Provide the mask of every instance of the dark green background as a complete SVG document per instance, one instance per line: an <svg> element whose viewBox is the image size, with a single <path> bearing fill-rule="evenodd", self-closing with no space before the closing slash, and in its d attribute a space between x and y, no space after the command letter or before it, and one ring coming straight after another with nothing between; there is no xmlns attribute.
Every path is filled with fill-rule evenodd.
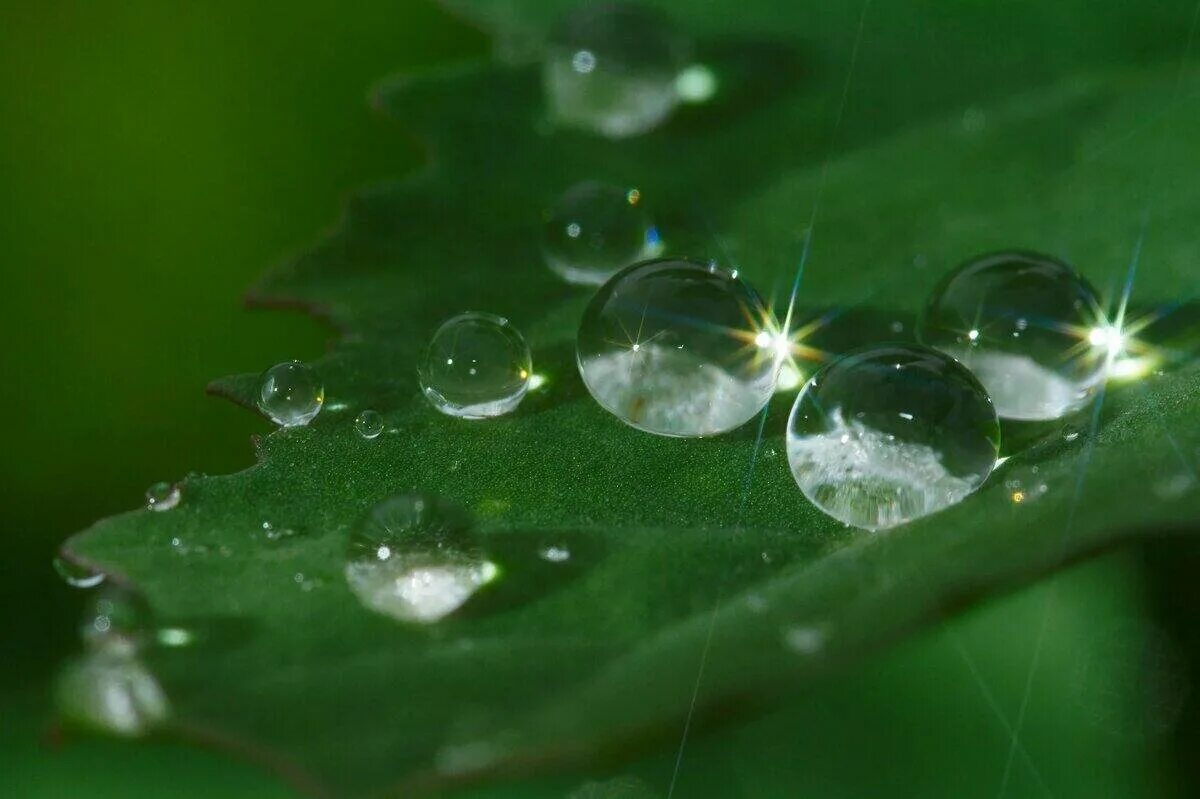
<svg viewBox="0 0 1200 799"><path fill-rule="evenodd" d="M56 543L97 518L136 506L147 484L195 469L219 474L250 464L249 434L266 427L249 413L202 395L208 379L320 353L329 332L297 314L244 312L236 299L267 266L314 241L337 216L338 197L357 185L405 173L422 155L398 126L373 116L364 103L368 85L391 72L485 52L484 37L425 3L364 2L346 6L323 0L284 4L101 2L0 5L0 265L9 290L3 292L4 364L11 388L3 440L7 554L0 575L7 612L0 666L0 775L19 796L262 796L286 793L269 778L218 757L166 744L74 742L58 750L37 743L49 717L46 693L56 663L73 648L80 597L58 581L49 565ZM691 744L678 796L707 783L728 795L990 795L999 786L1008 737L988 697L1010 721L1018 715L1034 630L1045 610L1046 585L988 606L857 671L823 685L765 719ZM1171 630L1172 618L1154 613L1168 577L1142 566L1147 553L1128 551L1061 576L1022 741L1054 796L1166 796L1190 792L1175 751L1187 751L1190 704L1176 738L1120 734L1103 724L1066 689L1096 632L1113 620L1154 618ZM667 751L630 767L655 784L664 783L674 756ZM1043 795L1026 763L1017 761L1009 796ZM1114 703L1136 702L1138 685L1131 685Z"/></svg>

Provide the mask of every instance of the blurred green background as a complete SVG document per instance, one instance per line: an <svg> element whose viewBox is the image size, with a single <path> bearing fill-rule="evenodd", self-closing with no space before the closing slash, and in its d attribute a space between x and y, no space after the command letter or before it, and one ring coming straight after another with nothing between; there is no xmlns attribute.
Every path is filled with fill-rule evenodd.
<svg viewBox="0 0 1200 799"><path fill-rule="evenodd" d="M249 413L202 395L208 379L320 353L330 332L299 314L246 312L237 299L265 268L315 240L336 219L340 197L355 186L402 174L420 162L421 152L398 127L372 115L365 102L367 87L388 73L487 52L483 36L426 3L301 1L289 3L94 1L0 4L0 266L9 290L3 291L4 363L16 389L7 408L3 470L8 555L0 568L7 615L0 672L0 794L19 796L288 796L274 779L215 755L165 743L72 742L59 748L41 739L50 716L47 696L56 664L73 649L80 595L60 583L50 565L57 542L102 516L136 507L149 483L195 471L234 471L252 462L249 435L266 427ZM1161 668L1145 662L1161 640L1171 654L1196 600L1169 587L1189 584L1192 562L1154 551L1119 553L982 609L791 701L764 719L695 740L686 753L676 795L763 796L994 796L1003 781L1012 724L1021 714L1036 628L1050 619L1009 784L1009 796L1185 796L1197 787L1188 768L1194 728L1186 645ZM627 767L658 788L669 783L675 752L665 750ZM478 796L562 796L574 783L565 779L479 792Z"/></svg>

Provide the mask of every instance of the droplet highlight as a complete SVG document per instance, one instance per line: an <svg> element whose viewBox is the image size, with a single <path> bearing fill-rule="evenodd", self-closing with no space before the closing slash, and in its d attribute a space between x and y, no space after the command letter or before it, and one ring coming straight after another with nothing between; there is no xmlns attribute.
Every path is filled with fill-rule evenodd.
<svg viewBox="0 0 1200 799"><path fill-rule="evenodd" d="M507 414L518 406L527 392L532 369L532 355L524 337L504 318L490 314L471 312L455 316L442 323L431 338L419 370L421 388L428 401L443 414L465 419L481 419Z"/></svg>
<svg viewBox="0 0 1200 799"><path fill-rule="evenodd" d="M383 431L384 424L382 415L376 411L368 409L361 412L356 418L354 423L356 432L363 438L368 440L372 440L378 437Z"/></svg>
<svg viewBox="0 0 1200 799"><path fill-rule="evenodd" d="M260 379L258 406L261 411L277 424L283 427L294 427L308 425L321 410L325 400L324 387L320 378L310 366L297 361L278 364L265 371Z"/></svg>
<svg viewBox="0 0 1200 799"><path fill-rule="evenodd" d="M123 737L136 737L146 734L162 723L170 715L170 707L165 694L154 675L134 656L109 652L93 652L69 664L60 675L56 687L56 704L64 719L80 726Z"/></svg>
<svg viewBox="0 0 1200 799"><path fill-rule="evenodd" d="M637 429L666 436L685 437L715 435L737 428L758 413L773 393L781 355L770 316L756 291L733 273L716 266L686 260L664 259L641 263L619 272L599 290L586 309L577 338L577 363L584 383L595 400L616 417Z"/></svg>
<svg viewBox="0 0 1200 799"><path fill-rule="evenodd" d="M569 188L546 214L543 250L546 262L552 271L571 284L600 285L623 267L652 256L659 247L651 219L645 208L645 200L637 189L625 188L596 181L587 181Z"/></svg>
<svg viewBox="0 0 1200 799"><path fill-rule="evenodd" d="M635 3L583 3L565 16L552 34L543 69L543 80L551 118L558 124L581 129L612 138L640 135L660 125L680 102L676 81L689 60L690 44L661 13Z"/></svg>
<svg viewBox="0 0 1200 799"><path fill-rule="evenodd" d="M1058 419L1084 407L1103 378L1108 364L1122 348L1121 335L1105 321L1096 291L1072 267L1050 256L1021 250L984 255L965 264L946 277L930 297L920 329L920 341L947 353L967 366L987 389L1001 418L1040 421Z"/></svg>
<svg viewBox="0 0 1200 799"><path fill-rule="evenodd" d="M960 363L937 351L917 345L886 345L852 352L819 371L806 385L795 402L788 423L787 452L793 475L803 494L828 515L844 523L868 530L881 530L899 525L956 504L979 487L993 470L998 454L1000 433L998 417L983 387Z"/></svg>

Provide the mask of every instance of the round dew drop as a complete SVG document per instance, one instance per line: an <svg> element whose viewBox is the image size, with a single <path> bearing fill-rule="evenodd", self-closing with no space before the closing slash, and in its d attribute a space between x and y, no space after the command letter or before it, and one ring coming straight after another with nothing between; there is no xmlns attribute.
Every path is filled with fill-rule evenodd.
<svg viewBox="0 0 1200 799"><path fill-rule="evenodd" d="M306 426L320 411L325 399L323 383L312 367L296 361L277 364L264 372L260 380L258 399L258 408L277 424L284 427Z"/></svg>
<svg viewBox="0 0 1200 799"><path fill-rule="evenodd" d="M490 314L470 312L455 316L442 323L432 337L420 366L419 375L422 392L436 409L448 415L466 419L480 419L502 415L516 409L527 392L532 371L531 351L523 336L504 318Z"/></svg>
<svg viewBox="0 0 1200 799"><path fill-rule="evenodd" d="M634 136L658 127L672 112L680 100L675 81L688 62L690 45L659 12L633 3L583 3L564 18L552 35L544 63L543 78L550 114L558 123L615 138Z"/></svg>
<svg viewBox="0 0 1200 799"><path fill-rule="evenodd" d="M401 621L426 624L436 622L457 610L480 589L498 577L499 567L478 553L473 545L470 519L456 508L434 497L420 494L402 494L383 501L374 507L351 537L344 573L348 586L365 608Z"/></svg>
<svg viewBox="0 0 1200 799"><path fill-rule="evenodd" d="M1103 379L1109 362L1121 349L1120 335L1105 321L1096 292L1072 267L1050 256L1025 251L1009 251L981 256L959 267L942 281L929 300L920 329L920 341L952 356L972 370L990 394L1000 417L1017 420L1042 421L1060 418L1082 408Z"/></svg>
<svg viewBox="0 0 1200 799"><path fill-rule="evenodd" d="M918 345L889 345L857 350L830 364L811 378L795 401L788 423L787 452L793 476L805 496L827 514L846 524L869 530L888 529L956 504L978 488L993 470L998 453L1000 435L998 418L986 391L967 369L943 353Z"/></svg>
<svg viewBox="0 0 1200 799"><path fill-rule="evenodd" d="M384 424L382 415L376 411L368 409L361 412L355 420L354 424L356 432L364 439L371 440L379 436L383 430Z"/></svg>
<svg viewBox="0 0 1200 799"><path fill-rule="evenodd" d="M774 326L759 296L748 284L724 269L687 260L664 259L641 263L623 270L601 287L585 311L577 339L577 365L587 389L601 406L634 428L666 436L687 437L714 435L736 428L754 416L772 396L780 359L777 338L768 332Z"/></svg>
<svg viewBox="0 0 1200 799"><path fill-rule="evenodd" d="M543 250L545 259L551 270L571 284L600 285L620 269L652 255L657 246L655 232L639 191L594 181L586 181L569 188L546 215Z"/></svg>

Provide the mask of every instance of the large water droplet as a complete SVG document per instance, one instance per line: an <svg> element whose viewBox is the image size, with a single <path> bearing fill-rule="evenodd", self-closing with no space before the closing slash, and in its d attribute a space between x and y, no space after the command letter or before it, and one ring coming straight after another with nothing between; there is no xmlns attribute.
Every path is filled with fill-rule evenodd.
<svg viewBox="0 0 1200 799"><path fill-rule="evenodd" d="M955 504L976 489L989 476L998 455L999 424L995 410L981 385L962 365L940 352L916 345L888 345L853 352L816 373L796 399L788 424L787 451L793 474L804 495L825 512L844 523L871 530L889 528Z"/></svg>
<svg viewBox="0 0 1200 799"><path fill-rule="evenodd" d="M455 316L442 323L430 341L419 371L422 391L433 406L445 414L466 419L479 419L502 415L516 408L526 394L532 369L531 353L525 339L506 319L490 314L470 312Z"/></svg>
<svg viewBox="0 0 1200 799"><path fill-rule="evenodd" d="M382 415L376 411L368 409L361 412L357 417L355 421L355 430L362 438L370 440L379 436L382 432L384 424Z"/></svg>
<svg viewBox="0 0 1200 799"><path fill-rule="evenodd" d="M679 101L676 80L689 58L690 45L659 12L631 3L583 3L561 20L549 43L543 74L550 113L557 122L615 138L638 135L656 127L668 117Z"/></svg>
<svg viewBox="0 0 1200 799"><path fill-rule="evenodd" d="M114 735L133 737L145 734L167 718L170 710L166 696L153 674L131 654L102 651L91 653L68 665L60 675L56 688L57 705L61 714L69 721Z"/></svg>
<svg viewBox="0 0 1200 799"><path fill-rule="evenodd" d="M1011 251L977 257L951 273L932 294L919 332L922 342L950 354L971 369L989 392L1001 417L1019 420L1048 420L1062 417L1082 407L1102 379L1109 359L1121 349L1120 336L1105 323L1096 292L1074 269L1053 257L1029 252Z"/></svg>
<svg viewBox="0 0 1200 799"><path fill-rule="evenodd" d="M714 435L736 428L754 416L772 396L780 357L766 309L756 292L732 272L691 261L665 259L642 263L625 269L601 287L587 308L577 338L578 368L589 391L599 404L631 426L657 434L680 437Z"/></svg>
<svg viewBox="0 0 1200 799"><path fill-rule="evenodd" d="M620 269L652 255L656 239L651 220L645 210L640 192L635 189L623 188L595 181L588 181L569 188L547 214L544 236L544 255L550 268L568 282L589 285L600 285Z"/></svg>
<svg viewBox="0 0 1200 799"><path fill-rule="evenodd" d="M147 509L157 511L164 511L172 509L178 505L181 498L181 491L178 485L163 481L150 486L145 493Z"/></svg>
<svg viewBox="0 0 1200 799"><path fill-rule="evenodd" d="M407 622L428 623L436 622L458 609L479 589L499 577L499 568L470 546L470 519L460 511L435 497L418 494L403 494L377 504L351 537L344 577L351 590L367 609Z"/></svg>
<svg viewBox="0 0 1200 799"><path fill-rule="evenodd" d="M88 589L98 586L105 580L105 574L88 566L73 562L57 556L53 560L53 568L66 584L75 588Z"/></svg>
<svg viewBox="0 0 1200 799"><path fill-rule="evenodd" d="M279 363L264 372L260 381L258 404L261 411L280 426L290 427L307 425L321 410L325 398L323 385L319 377L311 367L297 361Z"/></svg>

